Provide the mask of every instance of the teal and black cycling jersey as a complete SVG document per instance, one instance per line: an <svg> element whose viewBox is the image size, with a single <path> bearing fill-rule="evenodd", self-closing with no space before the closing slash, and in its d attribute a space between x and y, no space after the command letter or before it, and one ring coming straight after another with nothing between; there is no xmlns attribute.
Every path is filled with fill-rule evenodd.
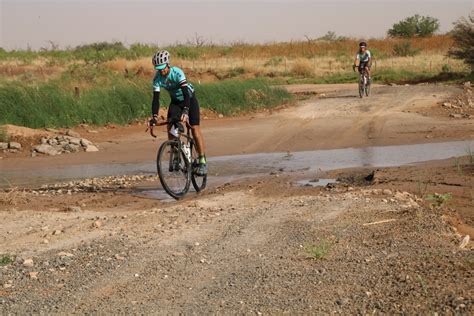
<svg viewBox="0 0 474 316"><path fill-rule="evenodd" d="M371 57L371 54L369 50L366 50L365 53L357 52L356 56L356 60L359 60L361 64L362 63L367 63Z"/></svg>
<svg viewBox="0 0 474 316"><path fill-rule="evenodd" d="M184 72L179 68L174 66L170 68L170 73L166 76L162 76L159 71L157 71L153 80L153 90L156 92L160 92L161 88L166 89L169 93L173 103L180 103L184 101L183 91L181 88L182 84L186 82L186 78ZM194 90L193 86L189 83L187 83L187 87L189 92L189 97L193 96Z"/></svg>

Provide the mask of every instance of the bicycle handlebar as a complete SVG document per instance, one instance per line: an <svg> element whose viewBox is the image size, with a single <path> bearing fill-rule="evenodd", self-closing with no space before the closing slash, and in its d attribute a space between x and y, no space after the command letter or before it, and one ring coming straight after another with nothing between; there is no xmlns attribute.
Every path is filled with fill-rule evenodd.
<svg viewBox="0 0 474 316"><path fill-rule="evenodd" d="M168 120L165 120L163 121L158 122L154 125L148 126L145 132L148 132L146 131L150 130L150 135L155 138L158 137L154 134L154 130L153 132L155 126L162 126L170 124L181 123L179 122L172 122ZM189 122L186 122L186 127L191 130L195 129L190 125Z"/></svg>

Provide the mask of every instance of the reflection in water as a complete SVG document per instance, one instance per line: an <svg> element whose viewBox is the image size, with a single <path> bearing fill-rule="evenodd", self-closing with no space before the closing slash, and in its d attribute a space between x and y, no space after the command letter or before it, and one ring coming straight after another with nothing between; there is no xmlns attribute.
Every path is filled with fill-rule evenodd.
<svg viewBox="0 0 474 316"><path fill-rule="evenodd" d="M286 153L264 153L215 157L209 158L210 174L210 180L214 177L225 178L229 181L236 177L242 177L280 171L290 172L307 170L314 171L320 171L357 167L384 167L404 165L423 161L445 159L452 157L466 155L470 147L474 150L473 141L456 141L458 142L435 143L424 144L354 148L295 152L290 154ZM6 179L11 185L20 186L37 186L41 184L74 179L87 178L113 175L156 174L156 166L153 160L140 163L110 164L96 164L74 165L61 168L44 168L26 172L20 170L12 171L2 171L2 178Z"/></svg>

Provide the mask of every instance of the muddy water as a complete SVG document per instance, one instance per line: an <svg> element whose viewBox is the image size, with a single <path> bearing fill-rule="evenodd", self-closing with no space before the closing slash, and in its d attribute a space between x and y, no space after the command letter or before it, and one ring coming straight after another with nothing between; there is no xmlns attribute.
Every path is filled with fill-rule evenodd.
<svg viewBox="0 0 474 316"><path fill-rule="evenodd" d="M381 167L398 166L433 160L445 159L450 157L467 155L469 150L474 151L474 141L458 141L452 142L389 146L384 146L296 152L292 153L264 153L215 157L209 158L210 174L212 180L213 176L217 182L228 181L238 178L271 173L273 172L314 171L324 171L354 167ZM73 165L62 168L47 168L24 171L2 171L0 182L3 187L10 185L17 186L32 187L47 183L76 179L115 175L146 174L156 174L156 168L154 160L139 163L109 164L95 164Z"/></svg>

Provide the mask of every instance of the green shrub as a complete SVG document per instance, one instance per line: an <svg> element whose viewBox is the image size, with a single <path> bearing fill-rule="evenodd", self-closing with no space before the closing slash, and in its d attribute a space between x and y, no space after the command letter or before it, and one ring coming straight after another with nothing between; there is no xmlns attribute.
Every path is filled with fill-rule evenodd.
<svg viewBox="0 0 474 316"><path fill-rule="evenodd" d="M4 254L0 255L0 266L5 266L14 263L16 259L16 256L7 254Z"/></svg>
<svg viewBox="0 0 474 316"><path fill-rule="evenodd" d="M452 71L452 67L448 64L443 64L442 67L442 73L450 73Z"/></svg>
<svg viewBox="0 0 474 316"><path fill-rule="evenodd" d="M455 41L455 46L449 51L449 55L457 59L465 60L463 61L470 66L472 74L474 71L474 10L468 18L469 19L462 18L456 23L454 28L451 33Z"/></svg>
<svg viewBox="0 0 474 316"><path fill-rule="evenodd" d="M420 50L418 49L413 48L410 41L403 41L405 42L395 44L393 48L393 53L395 56L402 57L414 56L420 52Z"/></svg>
<svg viewBox="0 0 474 316"><path fill-rule="evenodd" d="M196 60L199 56L197 49L189 46L180 45L182 46L177 46L171 49L170 49L172 54L174 54L178 57L184 59Z"/></svg>
<svg viewBox="0 0 474 316"><path fill-rule="evenodd" d="M4 128L0 126L0 142L8 142L9 140L9 136L6 131L5 128Z"/></svg>
<svg viewBox="0 0 474 316"><path fill-rule="evenodd" d="M392 28L388 30L388 35L392 37L415 37L413 36L426 37L431 36L438 30L440 25L438 19L432 17L426 16L421 16L417 14L407 18L395 24L394 24Z"/></svg>

